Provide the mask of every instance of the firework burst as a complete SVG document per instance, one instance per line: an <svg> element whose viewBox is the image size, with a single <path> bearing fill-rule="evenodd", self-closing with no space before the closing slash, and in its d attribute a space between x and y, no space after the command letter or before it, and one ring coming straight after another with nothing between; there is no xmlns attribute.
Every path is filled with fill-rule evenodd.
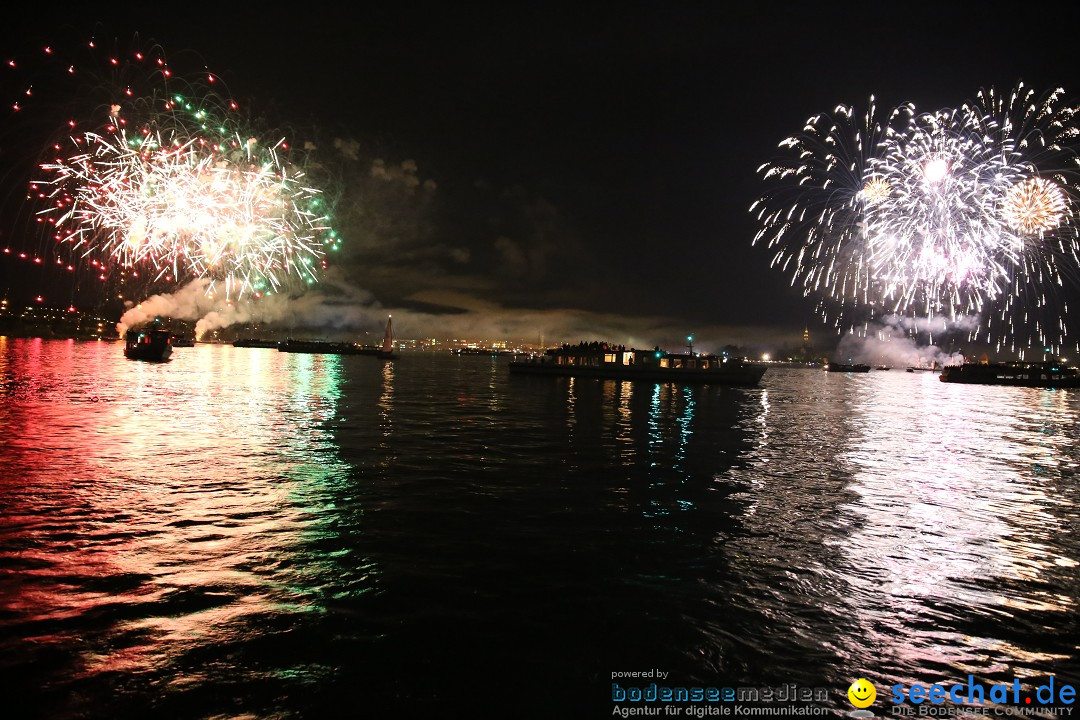
<svg viewBox="0 0 1080 720"><path fill-rule="evenodd" d="M1002 217L1008 226L1015 231L1026 236L1041 236L1056 229L1064 222L1067 205L1066 198L1060 187L1052 181L1039 177L1030 177L1014 185L1006 194L1001 210Z"/></svg>
<svg viewBox="0 0 1080 720"><path fill-rule="evenodd" d="M891 134L880 146L880 155L871 161L872 172L890 186L889 197L864 208L865 240L879 299L890 313L913 311L930 319L942 314L949 318L981 312L987 303L1001 294L1009 281L1008 268L1016 263L1016 242L1003 226L996 201L1023 177L1021 168L1012 164L997 149L982 142L978 133L972 133L965 113L950 111L912 117L904 131Z"/></svg>
<svg viewBox="0 0 1080 720"><path fill-rule="evenodd" d="M773 252L772 265L791 275L793 285L800 285L805 295L817 296L852 311L855 306L874 302L875 286L867 243L865 208L887 201L893 192L887 180L874 173L871 163L882 143L895 132L893 127L909 118L914 109L905 105L892 111L884 121L879 120L873 97L864 113L846 105L838 105L832 114L815 115L807 120L801 132L779 143L784 156L759 168L759 173L774 189L751 206L761 225L754 242L764 242Z"/></svg>
<svg viewBox="0 0 1080 720"><path fill-rule="evenodd" d="M36 185L47 188L53 206L40 212L56 229L56 238L78 253L112 258L123 267L153 270L155 281L170 273L174 278L203 277L225 281L227 294L235 281L239 296L246 290L281 289L293 275L300 282L314 282L325 253L323 234L330 232L326 216L318 211L322 203L319 191L306 184L303 172L283 163L273 146L260 158L252 154L258 142L235 137L231 145L241 150L229 152L228 147L175 136L142 135L134 142L121 132L109 137L88 132L73 142L77 153L42 165L47 178Z"/></svg>
<svg viewBox="0 0 1080 720"><path fill-rule="evenodd" d="M990 91L979 92L976 101L951 110L917 114L909 103L892 112L884 125L872 123L873 105L858 128L847 122L857 114L843 105L835 118L812 117L801 134L780 143L787 155L759 168L772 191L750 207L762 224L754 243L765 241L773 253L773 264L785 270L807 295L819 297L826 312L834 308L838 326L855 326L882 315L955 320L976 315L984 320L968 334L1021 348L1037 344L1060 348L1067 333L1065 299L1057 292L1080 266L1077 256L1076 109L1061 102L1061 90L1039 97L1021 85L1006 99ZM840 143L844 137L856 138L853 144Z"/></svg>
<svg viewBox="0 0 1080 720"><path fill-rule="evenodd" d="M45 243L33 255L56 254L58 262L89 269L103 284L135 295L161 291L198 277L223 284L226 296L286 291L314 283L340 241L330 225L330 210L318 183L308 180L308 153L291 148L283 133L249 120L229 95L220 77L204 69L183 74L176 72L159 48L109 55L89 41L65 56L51 47L35 56L40 67L28 76L48 79L35 88L30 81L22 99L12 105L12 114L30 131L50 122L60 127L48 141L30 185L28 219L45 230ZM22 69L32 63L12 60L8 69ZM22 120L38 109L34 124Z"/></svg>

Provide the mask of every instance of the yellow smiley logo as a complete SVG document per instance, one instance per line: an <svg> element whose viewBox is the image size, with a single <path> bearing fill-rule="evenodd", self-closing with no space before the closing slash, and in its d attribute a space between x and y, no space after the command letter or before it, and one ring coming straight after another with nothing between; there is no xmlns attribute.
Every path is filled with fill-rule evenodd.
<svg viewBox="0 0 1080 720"><path fill-rule="evenodd" d="M848 689L848 697L852 705L858 708L865 708L872 704L876 697L876 690L873 684L864 678L858 678Z"/></svg>

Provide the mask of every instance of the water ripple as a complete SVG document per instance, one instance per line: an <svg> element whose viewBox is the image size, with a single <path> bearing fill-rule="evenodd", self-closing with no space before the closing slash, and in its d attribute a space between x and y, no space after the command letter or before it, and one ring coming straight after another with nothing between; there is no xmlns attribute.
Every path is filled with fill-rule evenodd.
<svg viewBox="0 0 1080 720"><path fill-rule="evenodd" d="M217 346L180 349L165 366L126 362L114 344L0 340L0 651L0 672L27 688L28 716L65 717L303 717L355 706L359 687L366 707L424 712L471 705L460 689L483 679L493 702L516 703L526 690L546 693L533 709L539 715L603 697L612 670L660 666L684 683L844 687L861 673L881 684L976 676L996 680L1075 674L1080 546L1076 533L1079 393L944 385L929 374L875 373L857 377L798 370L770 370L760 387L750 390L508 376L504 361L410 354L389 365L370 358L299 355Z"/></svg>

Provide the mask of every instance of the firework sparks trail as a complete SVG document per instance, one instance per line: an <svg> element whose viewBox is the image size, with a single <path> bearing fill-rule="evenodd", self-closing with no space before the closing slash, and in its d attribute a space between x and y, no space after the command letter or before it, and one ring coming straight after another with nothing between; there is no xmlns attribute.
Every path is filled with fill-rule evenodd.
<svg viewBox="0 0 1080 720"><path fill-rule="evenodd" d="M159 48L109 56L92 41L61 50L55 45L8 64L4 88L16 95L6 133L34 134L64 116L62 132L49 134L44 158L38 160L27 198L35 204L27 221L45 229L41 248L24 254L40 264L41 257L56 253L56 263L72 271L80 264L122 297L175 288L196 279L208 279L207 293L223 282L226 297L295 291L318 281L330 252L340 249L340 239L331 227L330 208L319 182L308 179L309 152L290 148L280 132L246 120L235 101L227 97L221 78L205 70L183 75L175 71Z"/></svg>
<svg viewBox="0 0 1080 720"><path fill-rule="evenodd" d="M952 318L978 312L1009 286L1009 268L1017 263L1018 244L998 212L999 201L1023 176L1023 168L969 130L966 117L953 111L913 117L904 135L893 134L882 144L880 156L871 161L872 173L891 189L886 197L865 207L866 239L872 272L879 282L882 300L894 311L913 309L931 319L940 313Z"/></svg>
<svg viewBox="0 0 1080 720"><path fill-rule="evenodd" d="M959 320L973 315L985 318L969 335L1023 348L1039 344L1059 349L1065 340L1067 304L1056 290L1075 278L1080 267L1077 214L1077 108L1063 103L1061 89L1040 97L1020 84L1006 99L990 90L956 109L917 114L911 104L900 105L883 124L876 122L873 98L865 116L842 104L833 114L810 117L802 131L779 144L784 156L758 168L771 191L751 206L761 225L753 242L766 244L773 252L773 263L802 285L803 294L821 299L820 309L854 326L885 315Z"/></svg>
<svg viewBox="0 0 1080 720"><path fill-rule="evenodd" d="M256 163L249 156L235 161L190 139L182 144L164 143L158 138L131 143L124 132L108 137L88 132L77 146L89 148L54 163L41 165L50 178L40 183L52 187L54 206L40 212L54 216L58 232L70 227L62 239L84 254L105 254L126 267L154 267L160 276L169 270L176 278L185 275L236 280L241 296L246 289L269 287L278 290L289 272L304 281L315 281L317 262L325 255L319 234L329 230L325 217L313 212L320 191L305 184L303 172L285 167L271 150L268 162Z"/></svg>

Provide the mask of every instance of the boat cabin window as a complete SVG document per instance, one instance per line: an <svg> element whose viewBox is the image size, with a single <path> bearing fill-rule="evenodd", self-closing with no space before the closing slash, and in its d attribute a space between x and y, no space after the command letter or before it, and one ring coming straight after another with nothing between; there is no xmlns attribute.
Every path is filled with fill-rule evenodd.
<svg viewBox="0 0 1080 720"><path fill-rule="evenodd" d="M627 352L623 354L623 365L629 365L633 363L634 356L634 352Z"/></svg>
<svg viewBox="0 0 1080 720"><path fill-rule="evenodd" d="M616 355L613 353L606 353L604 356L604 363L612 363L616 362Z"/></svg>
<svg viewBox="0 0 1080 720"><path fill-rule="evenodd" d="M660 366L661 367L665 368L669 367L669 362L668 358L664 357L666 358L661 358L659 362Z"/></svg>

